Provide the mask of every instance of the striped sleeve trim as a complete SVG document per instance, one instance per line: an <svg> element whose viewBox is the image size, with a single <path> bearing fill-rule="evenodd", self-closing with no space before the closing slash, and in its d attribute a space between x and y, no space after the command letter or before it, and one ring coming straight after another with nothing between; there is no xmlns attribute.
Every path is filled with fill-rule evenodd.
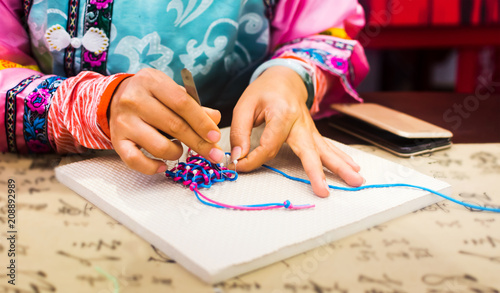
<svg viewBox="0 0 500 293"><path fill-rule="evenodd" d="M18 113L17 112L18 95L36 79L40 78L40 75L31 75L31 76L23 80L14 87L10 89L6 92L5 104L4 109L5 113L4 121L7 146L7 150L14 153L18 151L16 129Z"/></svg>
<svg viewBox="0 0 500 293"><path fill-rule="evenodd" d="M110 139L110 131L108 122L107 111L113 95L116 89L124 79L133 76L133 74L121 74L114 79L107 87L104 92L101 98L98 106L97 115L98 123L101 129L106 135Z"/></svg>
<svg viewBox="0 0 500 293"><path fill-rule="evenodd" d="M89 149L112 149L111 141L100 127L98 120L98 107L103 96L106 90L115 79L120 78L121 75L104 76L95 72L85 71L72 78L68 78L58 89L53 99L49 115L49 131L53 146L58 153L68 153L83 152Z"/></svg>

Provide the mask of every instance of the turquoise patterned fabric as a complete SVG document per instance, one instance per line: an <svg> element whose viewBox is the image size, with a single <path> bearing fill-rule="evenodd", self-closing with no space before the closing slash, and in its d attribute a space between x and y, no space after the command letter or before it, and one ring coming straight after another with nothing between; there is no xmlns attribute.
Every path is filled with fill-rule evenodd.
<svg viewBox="0 0 500 293"><path fill-rule="evenodd" d="M124 72L134 73L144 68L153 68L163 71L181 85L180 69L187 68L193 73L203 104L209 106L221 106L221 104L234 103L246 86L253 71L266 57L268 51L269 35L269 22L265 15L264 0L144 0L140 1L100 0L97 2L113 2L112 21L107 60L107 75ZM49 27L58 24L67 29L68 1L54 0L40 0L33 3L28 21L33 50L43 72L64 76L64 50L51 52L44 36ZM82 38L87 1L81 0L79 6L77 37ZM81 71L81 47L75 51L75 71Z"/></svg>

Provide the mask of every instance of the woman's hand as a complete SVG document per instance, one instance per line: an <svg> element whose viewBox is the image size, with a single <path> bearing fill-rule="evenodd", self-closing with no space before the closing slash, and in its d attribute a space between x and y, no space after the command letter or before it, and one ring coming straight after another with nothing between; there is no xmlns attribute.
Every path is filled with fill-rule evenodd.
<svg viewBox="0 0 500 293"><path fill-rule="evenodd" d="M329 195L329 190L326 184L323 166L337 174L348 184L352 186L360 186L364 180L357 172L361 169L350 157L323 138L318 132L306 106L307 90L300 76L288 67L274 66L265 71L252 83L247 88L234 109L231 131L232 158L242 158L237 165L237 170L245 172L253 170L276 156L282 144L286 141L294 152L300 159L314 191L318 196L325 197ZM258 147L249 154L251 132L252 128L265 122L266 125Z"/></svg>
<svg viewBox="0 0 500 293"><path fill-rule="evenodd" d="M199 106L196 101L187 94L184 88L176 84L172 79L162 72L154 69L143 69L133 76L122 81L113 96L109 110L109 121L112 144L123 161L131 168L146 174L152 174L166 171L166 165L161 161L148 158L140 151L141 147L156 157L168 160L177 160L182 154L181 141L198 153L214 162L220 162L225 155L217 144L220 139L220 131L217 126L221 117L219 111ZM160 133L158 129L178 140L172 141Z"/></svg>

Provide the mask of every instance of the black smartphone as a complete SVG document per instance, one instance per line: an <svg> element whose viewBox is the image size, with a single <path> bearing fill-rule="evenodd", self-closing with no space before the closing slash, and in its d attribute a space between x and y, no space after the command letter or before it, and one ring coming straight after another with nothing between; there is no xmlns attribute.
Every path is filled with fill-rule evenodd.
<svg viewBox="0 0 500 293"><path fill-rule="evenodd" d="M452 134L448 131L427 123L416 118L396 111L399 115L395 115L395 110L390 109L390 114L387 109L378 105L375 108L371 107L372 112L363 113L362 111L356 113L360 118L344 113L340 113L329 118L329 125L371 143L399 156L407 157L430 152L450 147L452 144L451 140ZM337 106L336 111L342 108L342 106ZM347 112L354 110L350 108ZM364 106L365 109L371 106ZM379 125L387 129L380 128ZM373 118L377 115L377 119ZM371 113L374 111L378 113ZM424 137L426 135L431 137ZM390 129L391 131L385 130Z"/></svg>

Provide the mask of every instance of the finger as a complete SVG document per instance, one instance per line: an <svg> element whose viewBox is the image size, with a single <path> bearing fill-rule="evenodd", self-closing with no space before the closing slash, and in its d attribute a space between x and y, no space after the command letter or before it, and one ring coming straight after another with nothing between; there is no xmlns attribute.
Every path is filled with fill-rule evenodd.
<svg viewBox="0 0 500 293"><path fill-rule="evenodd" d="M141 129L128 134L128 138L132 141L146 150L155 157L167 160L176 160L180 158L183 153L183 149L180 141L176 140L172 141L161 134L154 128L148 125L145 125L139 128Z"/></svg>
<svg viewBox="0 0 500 293"><path fill-rule="evenodd" d="M360 186L364 183L364 179L360 174L356 172L354 168L345 161L338 153L334 152L331 146L327 145L320 134L315 135L315 140L320 150L321 161L325 167L343 179L348 185L353 186Z"/></svg>
<svg viewBox="0 0 500 293"><path fill-rule="evenodd" d="M233 115L231 123L230 136L230 142L232 149L232 159L238 159L247 155L249 151L250 147L250 138L252 130L254 126L254 111L249 111L243 108L251 108L247 106L236 105L233 111ZM234 151L236 147L237 152ZM234 156L239 155L236 157Z"/></svg>
<svg viewBox="0 0 500 293"><path fill-rule="evenodd" d="M170 78L168 76L164 75L160 82L157 82L151 85L151 94L159 100L163 104L174 112L188 123L199 136L208 142L217 143L220 138L220 131L215 123L210 116L206 114L202 107L190 96ZM168 91L165 90L167 87Z"/></svg>
<svg viewBox="0 0 500 293"><path fill-rule="evenodd" d="M327 197L330 193L326 183L325 175L323 171L323 167L318 150L315 146L312 134L307 132L306 128L301 128L290 135L288 142L291 148L301 161L307 176L311 184L314 193L321 197Z"/></svg>
<svg viewBox="0 0 500 293"><path fill-rule="evenodd" d="M186 121L180 117L170 109L165 107L158 101L154 99L150 99L145 101L148 105L139 109L139 115L147 124L168 134L184 143L195 151L213 162L220 163L224 156L224 152L215 143L211 143L200 137ZM215 133L218 135L217 140L220 140L220 133ZM217 115L214 112L213 115Z"/></svg>
<svg viewBox="0 0 500 293"><path fill-rule="evenodd" d="M237 163L237 171L248 172L257 168L266 162L272 159L276 156L287 137L290 132L291 125L284 124L281 119L273 119L267 124L260 139L260 145L251 152L244 158Z"/></svg>
<svg viewBox="0 0 500 293"><path fill-rule="evenodd" d="M327 146L328 147L343 160L349 165L353 168L354 171L359 172L361 168L360 167L351 157L339 149L329 140L322 137L322 139L326 142Z"/></svg>
<svg viewBox="0 0 500 293"><path fill-rule="evenodd" d="M132 169L148 175L152 175L156 173L166 172L167 167L164 162L146 157L139 149L135 143L126 139L117 141L114 145L116 151L120 157L127 166Z"/></svg>

